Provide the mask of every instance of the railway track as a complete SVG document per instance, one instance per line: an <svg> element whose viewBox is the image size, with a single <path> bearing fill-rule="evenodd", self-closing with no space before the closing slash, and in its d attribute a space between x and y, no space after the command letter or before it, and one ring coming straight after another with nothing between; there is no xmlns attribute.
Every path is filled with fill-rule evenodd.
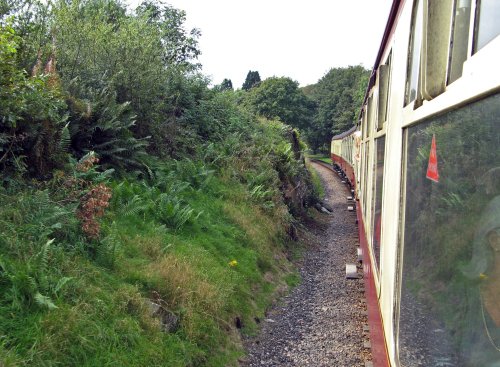
<svg viewBox="0 0 500 367"><path fill-rule="evenodd" d="M356 246L358 242L357 228L353 214L347 211L346 197L349 189L344 185L335 170L327 163L311 160L325 187L325 200L333 210L333 214L318 214L314 225L310 227L306 237L310 237L304 257L299 265L302 282L274 308L269 311L263 323L260 335L245 342L248 352L248 358L242 362L242 366L302 366L369 366L372 359L367 328L366 303L364 296L363 279L346 279L345 267L347 263L355 263L357 258Z"/></svg>
<svg viewBox="0 0 500 367"><path fill-rule="evenodd" d="M309 161L320 165L334 172L336 172L332 166L332 165L320 160L312 158L309 158Z"/></svg>
<svg viewBox="0 0 500 367"><path fill-rule="evenodd" d="M309 159L310 162L313 163L317 164L331 171L336 174L342 179L342 183L347 183L348 190L352 191L351 192L351 195L355 194L354 193L351 186L347 180L345 180L345 174L341 171L336 170L333 166L333 165L317 159ZM354 207L355 209L355 204Z"/></svg>

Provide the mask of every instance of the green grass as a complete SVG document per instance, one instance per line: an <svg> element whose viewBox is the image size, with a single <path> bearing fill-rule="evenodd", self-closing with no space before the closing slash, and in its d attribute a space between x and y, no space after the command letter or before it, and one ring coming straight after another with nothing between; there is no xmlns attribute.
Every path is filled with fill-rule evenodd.
<svg viewBox="0 0 500 367"><path fill-rule="evenodd" d="M293 272L295 273L288 274L285 278L285 280L288 286L293 288L294 287L298 286L300 284L301 280L300 274L297 272Z"/></svg>
<svg viewBox="0 0 500 367"><path fill-rule="evenodd" d="M255 320L264 318L265 312L277 294L299 283L299 278L288 258L300 255L301 247L287 239L292 218L279 189L282 179L286 181L305 173L302 163L295 159L283 137L287 130L282 124L266 121L256 126L255 136L242 142L239 135L224 142L223 146L212 146L213 152L202 159L189 158L152 163L150 172L141 179L131 176L117 180L93 169L81 173L74 164L64 171L54 171L54 178L45 182L17 183L9 189L0 188L0 366L236 366L243 353L241 335L254 335L259 330ZM181 322L175 332L165 333L160 330L160 321L150 313L151 301L158 303L175 314ZM90 204L102 209L106 215L97 218L93 231L100 234L93 239L80 220L89 220ZM89 194L99 184L112 189L112 198L89 201ZM236 329L235 318L242 320L243 329Z"/></svg>
<svg viewBox="0 0 500 367"><path fill-rule="evenodd" d="M319 175L316 170L312 168L310 164L306 164L306 166L310 174L312 183L313 190L313 194L320 200L324 199L325 195L325 190L321 181Z"/></svg>
<svg viewBox="0 0 500 367"><path fill-rule="evenodd" d="M26 188L0 195L0 228L2 235L0 242L0 359L5 366L217 366L234 365L242 352L234 320L238 316L245 326L243 333L256 333L255 317L262 318L278 284L296 285L298 281L296 274L288 275L291 268L285 257L284 230L286 209L279 207L267 211L247 199L246 186L236 181L213 177L201 191L191 186L175 193L181 207L188 208L193 214L178 228L166 212L162 214L147 208L155 208L154 197L146 186L134 183L115 185L113 201L102 223L102 240L89 243L78 229L78 222L67 213L75 209L63 203L55 203L48 193ZM149 314L147 300L159 296L163 304L180 317L181 325L177 332L169 334L160 331L158 321ZM40 293L53 303L53 307L37 303L34 293ZM37 260L45 242L54 238L42 262ZM135 195L139 195L138 208L124 207ZM55 291L62 278L67 280L63 287ZM234 267L229 264L234 260L238 263Z"/></svg>

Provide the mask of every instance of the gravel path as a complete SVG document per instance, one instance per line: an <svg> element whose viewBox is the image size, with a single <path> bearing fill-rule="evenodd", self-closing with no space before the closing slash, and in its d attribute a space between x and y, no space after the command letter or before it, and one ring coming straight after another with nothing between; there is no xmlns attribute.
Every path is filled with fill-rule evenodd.
<svg viewBox="0 0 500 367"><path fill-rule="evenodd" d="M345 263L355 263L356 259L357 228L355 222L355 214L348 212L346 198L350 194L346 186L341 183L338 176L321 165L312 163L320 175L326 190L325 202L333 209L333 214L318 214L314 225L306 233L312 239L299 265L302 281L295 289L267 314L267 318L263 321L260 336L244 340L248 355L241 365L250 367L257 366L332 366L339 367L365 366L365 361L371 360L370 350L363 347L368 339L367 333L363 330L367 321L362 279L350 280L345 279Z"/></svg>

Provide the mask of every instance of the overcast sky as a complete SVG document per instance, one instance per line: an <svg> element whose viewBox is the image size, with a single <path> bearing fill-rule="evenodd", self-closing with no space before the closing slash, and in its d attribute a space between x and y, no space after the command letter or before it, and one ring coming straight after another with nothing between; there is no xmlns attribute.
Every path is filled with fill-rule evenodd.
<svg viewBox="0 0 500 367"><path fill-rule="evenodd" d="M211 76L213 83L218 84L225 78L231 79L235 88L240 88L249 70L258 71L262 79L273 76L287 76L297 81L303 86L316 83L330 68L361 64L370 70L373 66L393 0L197 0L165 0L173 6L187 12L187 28L197 27L203 33L199 41L202 54L199 59L203 67L204 74ZM127 0L134 7L140 0Z"/></svg>

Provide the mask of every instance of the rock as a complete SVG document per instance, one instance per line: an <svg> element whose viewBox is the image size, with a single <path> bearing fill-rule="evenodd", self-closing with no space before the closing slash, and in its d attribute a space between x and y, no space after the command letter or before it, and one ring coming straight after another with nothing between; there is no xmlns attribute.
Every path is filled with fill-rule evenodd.
<svg viewBox="0 0 500 367"><path fill-rule="evenodd" d="M321 205L330 212L333 212L334 211L332 207L328 204L324 202L322 202Z"/></svg>
<svg viewBox="0 0 500 367"><path fill-rule="evenodd" d="M321 212L327 214L331 214L331 211L330 211L324 207L321 207Z"/></svg>
<svg viewBox="0 0 500 367"><path fill-rule="evenodd" d="M177 316L171 311L167 309L155 302L149 301L150 311L152 316L158 318L160 321L160 330L166 333L171 333L176 331L179 327L179 317Z"/></svg>

